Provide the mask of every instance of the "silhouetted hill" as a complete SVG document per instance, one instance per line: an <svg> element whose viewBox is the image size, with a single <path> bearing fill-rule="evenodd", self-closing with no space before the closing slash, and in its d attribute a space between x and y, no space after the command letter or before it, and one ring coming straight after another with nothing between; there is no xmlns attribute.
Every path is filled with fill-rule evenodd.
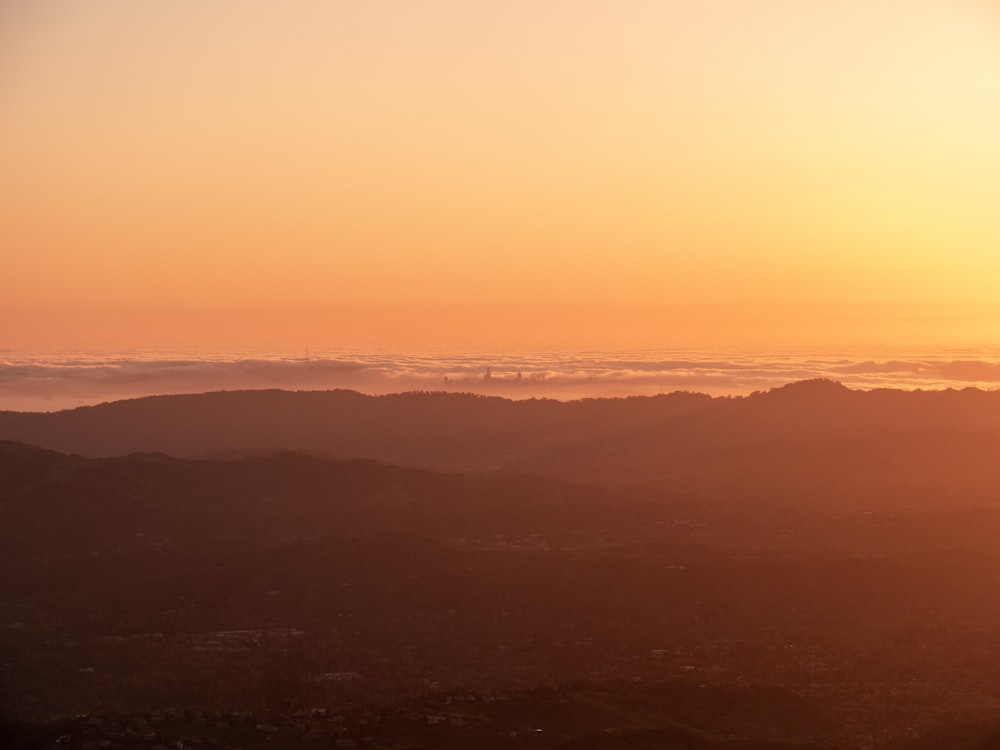
<svg viewBox="0 0 1000 750"><path fill-rule="evenodd" d="M0 494L16 491L36 483L49 479L59 471L78 465L82 460L52 451L42 450L24 443L0 440Z"/></svg>
<svg viewBox="0 0 1000 750"><path fill-rule="evenodd" d="M795 505L803 502L870 507L961 507L995 504L1000 464L1000 393L973 390L932 392L851 391L832 381L806 381L745 398L718 398L682 393L654 397L570 402L516 401L459 394L417 393L372 397L345 391L317 392L250 391L145 398L48 414L0 412L0 437L90 456L106 456L155 451L178 456L264 455L285 450L312 452L338 458L366 458L391 464L454 471L506 470L616 486L643 484L668 488L673 494L721 500L734 495Z"/></svg>
<svg viewBox="0 0 1000 750"><path fill-rule="evenodd" d="M594 400L569 404L545 400L515 401L467 394L411 393L369 397L351 391L295 392L271 390L151 397L51 413L0 412L0 439L16 439L44 447L91 456L119 455L134 452L162 452L185 457L220 451L313 450L341 457L379 458L390 463L415 463L458 466L468 458L471 468L489 468L507 452L516 455L546 439L562 443L605 432L608 419L625 428L695 409L709 398L684 393L658 399L654 411L644 399ZM493 453L484 465L482 452Z"/></svg>
<svg viewBox="0 0 1000 750"><path fill-rule="evenodd" d="M85 459L0 440L0 558L144 549L157 545L175 548L209 544L220 546L322 535L349 536L395 532L432 534L439 537L508 537L543 532L553 539L569 540L583 531L634 524L638 503L624 509L608 491L538 477L458 475L395 467L364 460L340 461L289 453L231 461L179 459L160 454L139 454L103 459Z"/></svg>

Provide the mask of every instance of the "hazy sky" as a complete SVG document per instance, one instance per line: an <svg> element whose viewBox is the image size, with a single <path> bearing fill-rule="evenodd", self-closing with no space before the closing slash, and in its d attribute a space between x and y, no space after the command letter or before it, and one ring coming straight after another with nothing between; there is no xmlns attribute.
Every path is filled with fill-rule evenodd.
<svg viewBox="0 0 1000 750"><path fill-rule="evenodd" d="M1000 10L990 0L283 0L5 0L0 12L0 346L460 346L797 344L997 342L1000 327Z"/></svg>

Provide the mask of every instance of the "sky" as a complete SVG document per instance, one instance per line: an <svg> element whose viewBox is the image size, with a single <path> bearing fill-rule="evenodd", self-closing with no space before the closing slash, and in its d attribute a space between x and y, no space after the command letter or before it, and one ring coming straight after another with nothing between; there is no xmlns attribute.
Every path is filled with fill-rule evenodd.
<svg viewBox="0 0 1000 750"><path fill-rule="evenodd" d="M126 347L314 347L363 349L582 347L984 345L1000 340L1000 9L987 0L282 0L87 0L6 0L0 14L0 348L103 350Z"/></svg>

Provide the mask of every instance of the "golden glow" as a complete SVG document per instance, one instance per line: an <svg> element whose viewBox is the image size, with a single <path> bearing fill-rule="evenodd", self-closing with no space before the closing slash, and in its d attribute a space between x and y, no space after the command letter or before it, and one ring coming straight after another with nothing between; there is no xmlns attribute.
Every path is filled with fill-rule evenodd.
<svg viewBox="0 0 1000 750"><path fill-rule="evenodd" d="M769 0L413 2L110 1L13 0L0 13L0 346L218 345L226 343L399 346L588 343L599 345L996 342L1000 269L1000 13L975 0L849 0L833 3Z"/></svg>

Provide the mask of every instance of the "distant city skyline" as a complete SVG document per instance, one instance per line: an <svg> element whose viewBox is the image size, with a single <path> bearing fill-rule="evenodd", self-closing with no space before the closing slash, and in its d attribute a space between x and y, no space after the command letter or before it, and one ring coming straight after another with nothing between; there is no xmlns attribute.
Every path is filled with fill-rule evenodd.
<svg viewBox="0 0 1000 750"><path fill-rule="evenodd" d="M176 393L255 389L316 390L347 389L372 394L418 391L470 392L515 399L540 398L567 400L693 391L715 396L740 396L808 379L831 379L857 390L882 388L933 390L975 388L992 391L1000 387L1000 349L904 350L833 354L814 351L626 351L523 351L517 354L434 350L407 354L313 350L309 352L221 351L200 354L194 351L90 353L73 352L23 353L0 351L0 410L51 411L121 399Z"/></svg>

